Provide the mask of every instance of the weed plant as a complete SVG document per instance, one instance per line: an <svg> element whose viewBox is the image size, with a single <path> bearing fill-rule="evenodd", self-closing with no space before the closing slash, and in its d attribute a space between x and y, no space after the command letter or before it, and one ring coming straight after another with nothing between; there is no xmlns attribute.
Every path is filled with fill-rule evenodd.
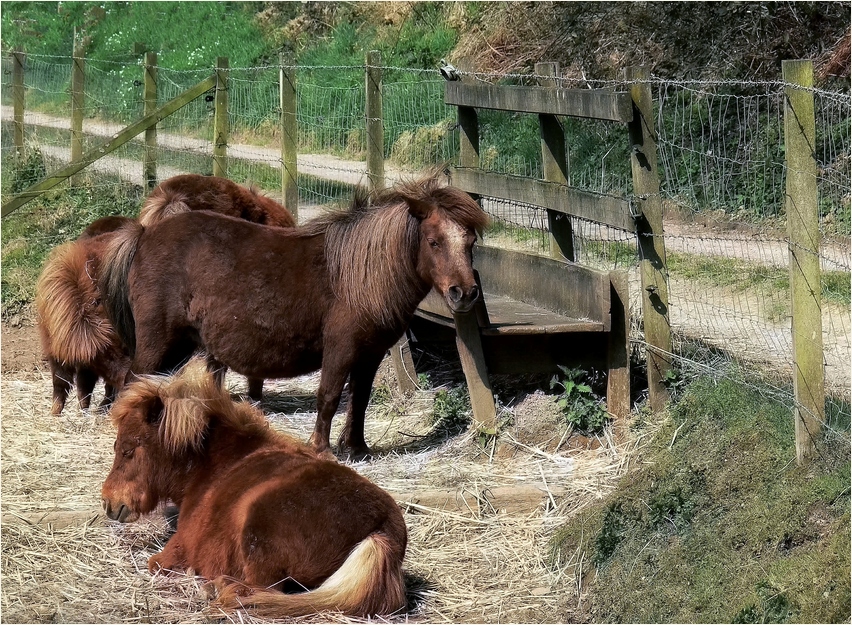
<svg viewBox="0 0 852 625"><path fill-rule="evenodd" d="M850 615L850 472L848 423L833 423L817 446L818 455L809 467L796 466L791 407L767 398L762 389L733 371L722 380L703 377L691 381L631 471L607 500L584 511L554 535L554 556L562 561L580 553L595 566L595 581L586 606L588 619L598 622L844 622Z"/></svg>

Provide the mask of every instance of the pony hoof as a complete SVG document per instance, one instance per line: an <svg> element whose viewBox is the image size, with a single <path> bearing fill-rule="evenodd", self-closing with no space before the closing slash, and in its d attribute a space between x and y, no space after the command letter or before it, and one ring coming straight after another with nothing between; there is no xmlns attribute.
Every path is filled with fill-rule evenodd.
<svg viewBox="0 0 852 625"><path fill-rule="evenodd" d="M323 451L317 453L317 458L323 460L334 462L338 462L338 459L330 448L328 448Z"/></svg>
<svg viewBox="0 0 852 625"><path fill-rule="evenodd" d="M365 461L372 460L373 456L372 452L369 447L358 447L358 448L349 449L348 456L349 461L354 462Z"/></svg>

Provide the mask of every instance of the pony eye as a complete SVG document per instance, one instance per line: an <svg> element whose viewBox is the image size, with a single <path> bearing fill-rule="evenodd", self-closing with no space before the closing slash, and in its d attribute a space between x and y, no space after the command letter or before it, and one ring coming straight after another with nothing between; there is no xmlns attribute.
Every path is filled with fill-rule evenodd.
<svg viewBox="0 0 852 625"><path fill-rule="evenodd" d="M123 457L128 459L133 457L135 451L135 447L133 448L127 449L122 452Z"/></svg>
<svg viewBox="0 0 852 625"><path fill-rule="evenodd" d="M439 248L439 243L433 239L428 239L428 242L431 248L435 249Z"/></svg>

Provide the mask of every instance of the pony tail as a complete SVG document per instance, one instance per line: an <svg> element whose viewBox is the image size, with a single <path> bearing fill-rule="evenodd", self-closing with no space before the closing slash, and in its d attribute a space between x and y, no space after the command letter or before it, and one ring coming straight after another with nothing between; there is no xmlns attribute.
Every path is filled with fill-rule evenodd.
<svg viewBox="0 0 852 625"><path fill-rule="evenodd" d="M354 616L390 615L406 606L405 587L401 564L403 559L386 535L375 532L359 543L336 572L316 589L301 594L287 594L277 591L257 589L247 596L240 596L240 591L245 592L245 585L238 583L226 583L222 577L215 582L219 591L215 604L226 610L245 609L262 618L305 616L311 614L337 611Z"/></svg>
<svg viewBox="0 0 852 625"><path fill-rule="evenodd" d="M133 221L118 229L105 250L103 257L98 284L106 314L112 323L117 334L128 349L131 356L135 354L135 322L129 300L129 292L128 275L140 238L144 231L144 226Z"/></svg>
<svg viewBox="0 0 852 625"><path fill-rule="evenodd" d="M138 221L144 227L148 227L165 219L171 216L182 213L189 212L191 209L184 194L166 189L160 186L153 191L144 202L139 215Z"/></svg>

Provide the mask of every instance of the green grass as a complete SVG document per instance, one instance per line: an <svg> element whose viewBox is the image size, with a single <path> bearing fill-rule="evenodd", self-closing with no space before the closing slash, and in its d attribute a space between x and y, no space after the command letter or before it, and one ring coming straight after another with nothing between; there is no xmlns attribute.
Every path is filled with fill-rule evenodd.
<svg viewBox="0 0 852 625"><path fill-rule="evenodd" d="M595 581L589 597L589 617L598 622L848 622L850 611L850 485L849 430L830 432L818 442L818 458L807 468L796 467L792 416L789 406L766 399L760 389L735 376L718 381L706 378L691 383L635 466L606 501L587 509L554 536L554 557L562 561L580 553L595 566Z"/></svg>
<svg viewBox="0 0 852 625"><path fill-rule="evenodd" d="M2 230L2 278L0 285L3 318L23 312L34 300L36 282L46 259L52 249L63 242L76 238L92 221L104 216L118 214L132 216L137 214L142 199L138 190L115 179L83 176L81 183L73 189L64 184L38 197L3 219ZM13 159L3 162L2 188L4 200L9 197L18 173Z"/></svg>
<svg viewBox="0 0 852 625"><path fill-rule="evenodd" d="M686 278L718 286L733 287L738 291L752 289L775 293L789 291L789 272L787 268L760 265L736 259L713 256L704 256L674 252L667 252L667 262L670 273ZM850 288L850 273L839 271L822 272L822 298L824 302L836 304L849 308L852 295Z"/></svg>

